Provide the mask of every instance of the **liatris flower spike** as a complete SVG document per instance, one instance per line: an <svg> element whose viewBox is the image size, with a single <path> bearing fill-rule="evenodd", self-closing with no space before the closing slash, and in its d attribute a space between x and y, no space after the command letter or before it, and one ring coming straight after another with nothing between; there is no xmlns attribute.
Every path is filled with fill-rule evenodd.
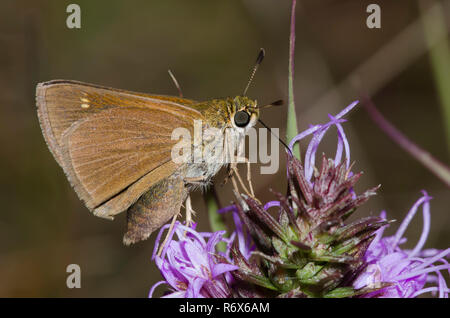
<svg viewBox="0 0 450 318"><path fill-rule="evenodd" d="M445 259L450 253L450 247L445 250L427 249L423 249L430 229L430 203L431 197L423 190L423 195L412 207L398 229L396 235L382 238L385 227L378 230L376 237L369 247L365 257L368 265L365 269L359 276L354 283L354 288L359 288L369 286L383 282L390 282L391 286L384 288L377 293L365 295L369 297L410 298L426 293L431 292L439 295L440 298L448 298L449 289L441 272L443 270L448 270L450 273L450 265ZM403 236L410 222L421 205L423 214L423 230L420 238L415 247L411 250L403 250L399 246L407 240ZM437 286L424 287L426 283L437 283ZM387 214L383 211L380 216L384 219ZM435 265L438 261L442 265Z"/></svg>
<svg viewBox="0 0 450 318"><path fill-rule="evenodd" d="M353 187L362 173L352 174L350 162L350 147L341 124L346 120L341 118L358 103L354 102L336 116L329 115L330 120L327 124L313 126L292 140L290 147L297 141L311 134L312 138L307 149L303 167L299 160L288 154L288 178L289 192L288 197L274 191L278 201L269 202L264 208L257 199L241 194L236 193L238 199L237 210L257 248L249 260L242 254L237 244L232 248L233 260L240 268L232 273L237 282L233 289L239 296L246 297L253 295L259 297L346 297L364 294L386 287L383 283L362 288L354 288L352 284L360 271L364 268L366 251L375 236L374 232L389 222L377 217L369 217L350 224L344 224L345 220L376 191L378 186L359 195L354 194ZM327 159L323 156L320 172L315 167L316 152L323 137L332 126L336 126L338 133L337 151L334 159ZM280 206L277 218L273 217L265 210L271 206ZM248 284L241 291L239 282ZM344 150L346 155L343 163L342 158Z"/></svg>
<svg viewBox="0 0 450 318"><path fill-rule="evenodd" d="M216 298L229 297L230 293L225 278L224 273L237 269L237 266L228 263L224 256L218 254L216 250L216 245L222 241L226 241L223 237L224 231L220 231L213 233L204 233L195 231L195 225L191 228L176 221L173 230L170 234L169 241L165 246L160 257L156 254L162 234L170 225L164 226L160 231L157 238L153 254L153 258L165 280L155 284L150 291L149 297L152 297L155 288L164 283L170 285L173 292L165 296L174 298L178 297L195 298L212 297ZM174 232L177 236L178 240L173 239Z"/></svg>
<svg viewBox="0 0 450 318"><path fill-rule="evenodd" d="M334 117L329 115L330 121L326 124L312 126L292 140L290 147L297 141L311 135L313 136L307 148L303 165L288 153L288 195L273 192L277 200L268 202L263 206L258 199L235 192L238 204L220 209L220 214L232 210L236 231L226 240L223 231L212 233L200 233L177 222L173 232L177 234L178 240L170 239L160 257L156 255L157 243L153 257L165 280L154 285L150 293L159 285L163 283L170 285L173 292L165 297L414 297L427 292L439 293L439 297L447 297L449 291L441 271L450 269L445 257L449 255L450 250L423 249L429 230L430 218L429 196L426 192L414 205L394 236L382 238L384 229L389 223L384 212L378 217L367 217L349 224L345 223L346 219L374 194L378 187L371 188L358 196L353 188L362 173L352 174L350 160L350 147L342 126L343 118L358 102L354 102ZM418 243L411 251L401 249L400 245L406 240L403 236L407 226L421 205L423 209L424 229ZM325 134L333 126L337 128L337 150L333 159L327 159L323 154L320 171L315 166L316 151ZM220 240L227 242L227 251L218 254L215 247ZM266 211L271 208L278 208L278 216L274 217ZM158 243L162 233L168 226L164 226L157 238ZM437 283L436 286L426 287L425 283Z"/></svg>

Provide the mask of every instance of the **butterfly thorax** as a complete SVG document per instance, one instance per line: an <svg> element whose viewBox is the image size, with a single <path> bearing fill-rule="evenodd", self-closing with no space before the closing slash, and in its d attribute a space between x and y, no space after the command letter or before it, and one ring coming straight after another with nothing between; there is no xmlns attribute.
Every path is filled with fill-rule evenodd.
<svg viewBox="0 0 450 318"><path fill-rule="evenodd" d="M220 99L215 99L195 104L191 106L202 113L203 117L201 142L193 143L192 148L192 154L201 153L201 160L195 160L189 163L184 167L186 175L186 180L202 180L194 182L197 184L208 184L210 180L223 166L235 161L237 156L239 156L239 149L243 149L243 145L247 131L256 124L259 116L259 111L256 107L256 101L244 96L239 96ZM235 120L237 115L244 118L244 122ZM199 159L200 155L195 158Z"/></svg>

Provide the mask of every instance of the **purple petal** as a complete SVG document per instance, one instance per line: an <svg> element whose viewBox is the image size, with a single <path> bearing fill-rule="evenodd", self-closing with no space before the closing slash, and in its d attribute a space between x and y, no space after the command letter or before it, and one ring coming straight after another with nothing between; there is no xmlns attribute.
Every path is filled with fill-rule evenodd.
<svg viewBox="0 0 450 318"><path fill-rule="evenodd" d="M419 256L427 258L428 257L432 257L436 255L442 251L439 249L431 248L429 249L422 250L419 252Z"/></svg>
<svg viewBox="0 0 450 318"><path fill-rule="evenodd" d="M314 135L311 141L308 146L305 156L305 176L308 181L310 180L314 171L315 164L315 160L316 152L321 141L328 130L332 126L345 121L344 119L333 119L321 127Z"/></svg>
<svg viewBox="0 0 450 318"><path fill-rule="evenodd" d="M374 249L379 243L382 237L385 230L388 225L382 226L382 227L376 231L376 235L369 247L369 250ZM380 214L380 218L385 220L386 218L386 211L383 210Z"/></svg>
<svg viewBox="0 0 450 318"><path fill-rule="evenodd" d="M191 262L192 266L200 273L202 272L202 266L208 266L208 261L207 256L204 250L199 249L194 245L187 242L183 242L182 247L182 248L186 253L187 256Z"/></svg>
<svg viewBox="0 0 450 318"><path fill-rule="evenodd" d="M179 271L185 276L189 283L192 282L193 279L200 277L206 278L208 276L204 275L203 275L201 267L200 269L189 266L190 267L182 265L181 267L180 265Z"/></svg>
<svg viewBox="0 0 450 318"><path fill-rule="evenodd" d="M445 292L445 290L448 290L445 280L440 272L437 272L439 279L439 286L438 284L439 290L439 298L448 298L448 297Z"/></svg>
<svg viewBox="0 0 450 318"><path fill-rule="evenodd" d="M407 228L412 219L416 213L419 206L423 203L431 199L431 197L425 195L416 201L401 224L395 235L395 239L393 245L395 247L397 246L399 242Z"/></svg>
<svg viewBox="0 0 450 318"><path fill-rule="evenodd" d="M176 291L178 292L174 292L170 294L160 297L162 298L186 298L186 291Z"/></svg>
<svg viewBox="0 0 450 318"><path fill-rule="evenodd" d="M237 209L235 205L229 205L231 206L227 206L218 210L217 209L217 213L221 214L231 211L236 211L237 213L237 210L235 209Z"/></svg>
<svg viewBox="0 0 450 318"><path fill-rule="evenodd" d="M314 133L322 127L321 125L315 125L302 132L292 139L289 144L289 148L291 151L291 152L293 151L293 147L296 142L300 140L313 133Z"/></svg>
<svg viewBox="0 0 450 318"><path fill-rule="evenodd" d="M424 262L415 268L419 269L424 268L430 265L444 257L450 254L450 248L446 248L448 249L444 250L433 257L430 258L425 260L424 261ZM446 263L448 264L447 261Z"/></svg>
<svg viewBox="0 0 450 318"><path fill-rule="evenodd" d="M201 278L195 278L188 287L186 291L186 298L204 298L200 293L200 291L202 287L206 280Z"/></svg>
<svg viewBox="0 0 450 318"><path fill-rule="evenodd" d="M267 210L272 207L277 206L275 207L280 207L281 203L278 201L271 201L267 202L264 206L264 210Z"/></svg>
<svg viewBox="0 0 450 318"><path fill-rule="evenodd" d="M379 263L383 270L383 275L384 281L396 281L400 280L396 277L401 273L406 271L410 271L411 261L407 259L405 254L401 253L392 253L382 258Z"/></svg>
<svg viewBox="0 0 450 318"><path fill-rule="evenodd" d="M152 286L152 287L149 292L148 298L152 298L154 292L157 287L163 284L167 284L166 281L160 281L156 283Z"/></svg>
<svg viewBox="0 0 450 318"><path fill-rule="evenodd" d="M381 268L376 264L369 264L363 272L358 277L353 284L354 287L358 289L368 286L371 286L376 284L382 281L382 277Z"/></svg>
<svg viewBox="0 0 450 318"><path fill-rule="evenodd" d="M314 134L308 146L305 156L305 162L304 166L305 176L309 182L311 178L314 171L315 163L315 154L319 144L329 127L323 126L322 127L316 134Z"/></svg>
<svg viewBox="0 0 450 318"><path fill-rule="evenodd" d="M242 255L246 258L250 257L251 249L251 240L246 235L244 231L242 222L238 214L239 213L233 213L233 218L235 225L236 230L235 231L237 234L239 245L239 249Z"/></svg>
<svg viewBox="0 0 450 318"><path fill-rule="evenodd" d="M223 236L226 232L224 231L218 231L214 233L213 233L209 240L208 241L205 250L208 253L216 253L216 245L221 241Z"/></svg>
<svg viewBox="0 0 450 318"><path fill-rule="evenodd" d="M347 169L349 168L350 164L350 147L343 128L341 124L336 124L336 125L338 132L338 139L342 140L344 144L344 146L346 157L346 165ZM336 164L340 163L340 159L335 165Z"/></svg>
<svg viewBox="0 0 450 318"><path fill-rule="evenodd" d="M222 264L215 264L212 268L212 272L211 274L213 278L218 276L226 272L234 271L235 270L239 269L239 267L234 265L229 264L225 264L221 263Z"/></svg>
<svg viewBox="0 0 450 318"><path fill-rule="evenodd" d="M415 271L413 271L400 275L397 278L396 276L396 280L401 281L399 280L404 280L424 274L428 273L433 272L439 271L444 269L448 269L448 265L436 265L438 266L434 266L419 270Z"/></svg>
<svg viewBox="0 0 450 318"><path fill-rule="evenodd" d="M166 261L164 261L162 266L160 269L162 275L170 286L177 290L180 290L179 284L182 283L188 283L188 281L185 276L184 276L173 266Z"/></svg>
<svg viewBox="0 0 450 318"><path fill-rule="evenodd" d="M410 257L414 256L420 252L426 241L427 240L430 229L430 205L429 200L426 200L423 204L423 228L420 239L419 240L417 244L413 250L409 255L410 255ZM429 197L427 193L424 190L423 193L425 197Z"/></svg>
<svg viewBox="0 0 450 318"><path fill-rule="evenodd" d="M338 141L337 146L334 163L335 163L335 167L336 166L341 162L344 145L343 144L343 139L341 135L338 130Z"/></svg>
<svg viewBox="0 0 450 318"><path fill-rule="evenodd" d="M344 116L354 108L359 102L358 100L357 100L353 102L345 108L334 117L338 118L342 118Z"/></svg>
<svg viewBox="0 0 450 318"><path fill-rule="evenodd" d="M178 222L176 222L175 230L176 230L177 235L180 240L185 240L185 237L189 234L191 235L193 239L199 242L204 247L206 246L206 242L202 236L201 234L200 234L194 229L184 225Z"/></svg>
<svg viewBox="0 0 450 318"><path fill-rule="evenodd" d="M435 292L439 290L438 287L428 287L430 288L425 288L414 293L412 297L413 298L414 298L422 294L430 292Z"/></svg>
<svg viewBox="0 0 450 318"><path fill-rule="evenodd" d="M154 260L156 256L157 250L158 250L161 237L165 229L169 228L170 226L170 224L167 224L162 227L161 228L156 238L154 247L151 260ZM173 233L173 230L171 234L172 237ZM164 254L163 252L161 256L165 255ZM170 238L168 241L172 240L171 239L171 237Z"/></svg>

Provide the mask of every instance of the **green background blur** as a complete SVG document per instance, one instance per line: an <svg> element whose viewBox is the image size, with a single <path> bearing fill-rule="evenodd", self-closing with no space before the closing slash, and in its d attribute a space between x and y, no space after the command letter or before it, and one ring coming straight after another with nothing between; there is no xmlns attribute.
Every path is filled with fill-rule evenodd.
<svg viewBox="0 0 450 318"><path fill-rule="evenodd" d="M162 278L151 260L154 236L149 240L128 248L121 245L125 226L125 213L112 222L94 217L79 200L47 148L40 130L35 107L36 83L53 79L70 79L141 92L176 95L177 91L167 73L167 68L173 70L186 97L198 100L241 94L259 49L266 48L266 57L248 94L263 104L282 98L287 101L287 89L290 1L279 0L173 1L2 1L0 8L0 296L7 297L146 297L150 286ZM423 10L417 1L310 0L297 2L297 41L295 61L295 93L300 130L327 120L327 113L335 114L363 92L369 93L380 111L409 137L444 163L449 163L449 150L446 135L445 105L440 98L420 18ZM357 192L381 183L380 193L358 211L357 216L376 214L386 208L389 218L401 220L425 188L433 198L431 231L426 247L447 248L450 241L450 191L443 183L397 146L378 129L361 106L351 113L345 126L349 138L356 171L366 172L357 186ZM277 175L259 175L258 163L252 169L258 197L263 201L273 199L268 188L285 191L284 160ZM286 107L264 110L260 118L270 127L279 127L283 137L286 120ZM66 265L79 263L82 272L81 289L67 289L66 284ZM370 2L381 5L381 29L368 29L366 7ZM81 29L68 29L66 8L71 2L81 5ZM201 230L210 230L201 193L195 193L193 202ZM407 232L410 239L405 245L410 248L416 244L422 228L420 211ZM217 187L223 206L232 200L231 184ZM334 157L335 137L332 131L321 150ZM387 230L392 234L398 226L398 221ZM445 30L447 41L449 16L447 14ZM424 7L435 2L421 1ZM223 178L223 171L217 178L219 184ZM444 8L449 9L448 1L443 1ZM443 87L450 89L448 81Z"/></svg>

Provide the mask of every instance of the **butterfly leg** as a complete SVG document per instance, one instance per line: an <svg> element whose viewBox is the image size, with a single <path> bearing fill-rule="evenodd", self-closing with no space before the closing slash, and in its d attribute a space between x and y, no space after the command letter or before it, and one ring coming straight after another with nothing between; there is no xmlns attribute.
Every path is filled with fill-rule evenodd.
<svg viewBox="0 0 450 318"><path fill-rule="evenodd" d="M186 215L186 226L190 226L189 227L194 223L193 220L193 216L197 215L195 214L197 213L193 210L190 196L188 194L185 205Z"/></svg>
<svg viewBox="0 0 450 318"><path fill-rule="evenodd" d="M204 183L207 179L206 177L202 176L198 177L194 177L190 178L191 177L184 178L184 181L187 183L193 183L191 184L200 183Z"/></svg>
<svg viewBox="0 0 450 318"><path fill-rule="evenodd" d="M227 166L227 174L224 179L222 183L221 182L221 186L225 185L232 177L233 175L233 169L231 168L231 164Z"/></svg>
<svg viewBox="0 0 450 318"><path fill-rule="evenodd" d="M250 161L245 157L236 157L235 160L230 166L231 171L232 171L238 180L241 186L247 194L253 197L255 197L254 190L252 185L251 176L251 170ZM247 180L249 187L249 189L246 187L238 171L237 166L237 162L243 162L247 164ZM237 184L236 186L234 182L235 187L237 192Z"/></svg>
<svg viewBox="0 0 450 318"><path fill-rule="evenodd" d="M179 96L182 97L183 97L183 94L180 86L177 80L171 70L169 68L168 72L177 89L179 93Z"/></svg>
<svg viewBox="0 0 450 318"><path fill-rule="evenodd" d="M251 176L251 168L250 161L246 158L245 158L247 166L247 181L249 185L249 187L253 197L255 197L255 195L252 183Z"/></svg>
<svg viewBox="0 0 450 318"><path fill-rule="evenodd" d="M175 224L175 222L177 218L180 214L181 213L178 213L173 216L173 217L167 233L163 242L160 246L157 255L160 256L161 256L163 250L170 236Z"/></svg>
<svg viewBox="0 0 450 318"><path fill-rule="evenodd" d="M193 210L190 196L188 195L185 202L186 218L186 226L191 226L193 222L192 217L193 216L197 213ZM163 250L170 236L174 226L177 218L180 214L181 213L176 213L173 217L167 233L163 242L159 247L157 255L161 256Z"/></svg>

